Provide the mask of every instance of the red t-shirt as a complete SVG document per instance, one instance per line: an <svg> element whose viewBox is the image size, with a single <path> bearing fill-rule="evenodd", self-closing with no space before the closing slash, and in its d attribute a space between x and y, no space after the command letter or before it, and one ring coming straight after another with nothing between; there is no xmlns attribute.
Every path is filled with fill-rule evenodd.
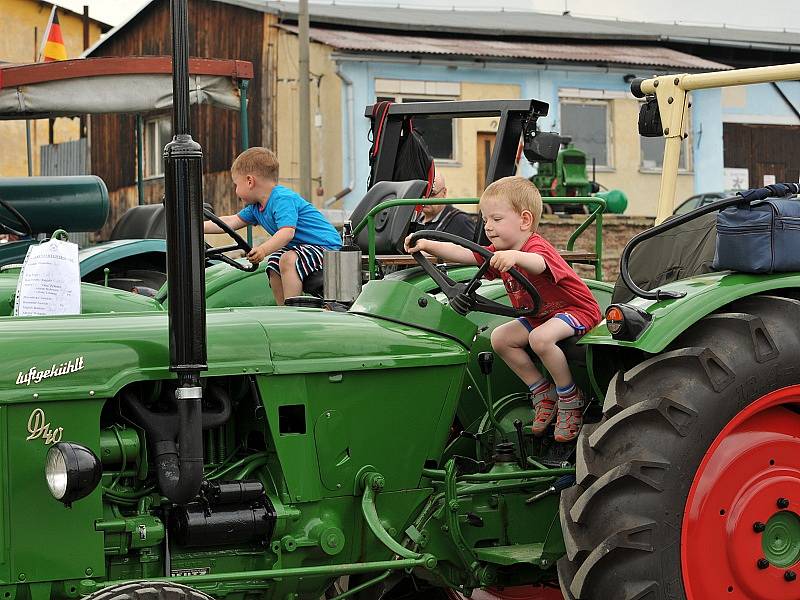
<svg viewBox="0 0 800 600"><path fill-rule="evenodd" d="M519 251L540 254L546 263L545 271L536 276L517 266L515 268L535 286L541 298L541 306L538 314L534 317L526 317L530 324L535 327L554 317L555 314L565 312L572 315L589 330L601 321L600 307L587 286L565 261L554 247L538 234L532 234ZM530 296L508 272L502 273L490 266L484 277L490 280L500 277L503 281L512 305L516 308L533 307L533 302ZM484 260L479 254L473 253L479 265L483 264ZM489 245L486 249L495 252L494 245Z"/></svg>

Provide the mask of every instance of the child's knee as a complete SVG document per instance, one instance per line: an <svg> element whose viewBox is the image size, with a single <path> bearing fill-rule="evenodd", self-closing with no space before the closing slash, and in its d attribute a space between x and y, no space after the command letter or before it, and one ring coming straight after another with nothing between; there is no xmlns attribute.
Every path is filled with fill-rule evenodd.
<svg viewBox="0 0 800 600"><path fill-rule="evenodd" d="M501 326L492 330L490 337L491 346L494 351L499 352L503 349L507 348L508 346L507 336L505 336Z"/></svg>
<svg viewBox="0 0 800 600"><path fill-rule="evenodd" d="M524 342L515 341L515 337L514 332L509 330L509 328L504 325L492 330L490 338L491 345L494 351L501 353L506 350L516 348L524 347Z"/></svg>
<svg viewBox="0 0 800 600"><path fill-rule="evenodd" d="M549 336L543 335L535 330L529 334L529 344L534 353L538 356L545 354L553 348L557 343Z"/></svg>
<svg viewBox="0 0 800 600"><path fill-rule="evenodd" d="M293 251L287 251L280 256L279 261L279 268L282 273L294 268L297 258L297 254Z"/></svg>

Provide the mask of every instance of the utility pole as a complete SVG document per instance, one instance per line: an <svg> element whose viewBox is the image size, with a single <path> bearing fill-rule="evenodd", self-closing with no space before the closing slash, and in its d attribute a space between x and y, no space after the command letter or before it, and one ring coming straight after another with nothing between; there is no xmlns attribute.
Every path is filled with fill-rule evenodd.
<svg viewBox="0 0 800 600"><path fill-rule="evenodd" d="M310 127L310 91L309 80L310 76L309 59L309 23L308 0L300 0L299 5L299 81L298 90L299 100L298 104L299 114L299 159L300 173L299 192L301 196L311 202L311 153L310 140L311 136Z"/></svg>

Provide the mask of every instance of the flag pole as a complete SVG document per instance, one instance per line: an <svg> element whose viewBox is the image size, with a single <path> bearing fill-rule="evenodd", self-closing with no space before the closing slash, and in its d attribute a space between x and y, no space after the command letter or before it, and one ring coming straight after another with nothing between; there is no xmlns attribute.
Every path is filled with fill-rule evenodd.
<svg viewBox="0 0 800 600"><path fill-rule="evenodd" d="M54 4L51 11L45 31L43 36L41 45L39 49L38 55L35 59L35 62L39 62L43 59L46 44L49 36L49 32L52 25L56 10L56 5Z"/></svg>

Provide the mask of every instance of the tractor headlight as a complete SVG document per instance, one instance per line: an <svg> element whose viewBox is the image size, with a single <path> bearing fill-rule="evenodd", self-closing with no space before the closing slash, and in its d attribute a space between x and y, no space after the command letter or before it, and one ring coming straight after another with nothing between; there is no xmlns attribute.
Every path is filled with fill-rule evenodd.
<svg viewBox="0 0 800 600"><path fill-rule="evenodd" d="M605 313L606 325L613 338L621 340L632 341L636 340L650 324L652 320L652 315L634 307L624 304L612 304L607 308Z"/></svg>
<svg viewBox="0 0 800 600"><path fill-rule="evenodd" d="M100 461L91 450L78 444L66 442L59 442L50 448L46 456L45 471L46 482L53 497L70 507L71 503L88 495L98 486L102 472Z"/></svg>

